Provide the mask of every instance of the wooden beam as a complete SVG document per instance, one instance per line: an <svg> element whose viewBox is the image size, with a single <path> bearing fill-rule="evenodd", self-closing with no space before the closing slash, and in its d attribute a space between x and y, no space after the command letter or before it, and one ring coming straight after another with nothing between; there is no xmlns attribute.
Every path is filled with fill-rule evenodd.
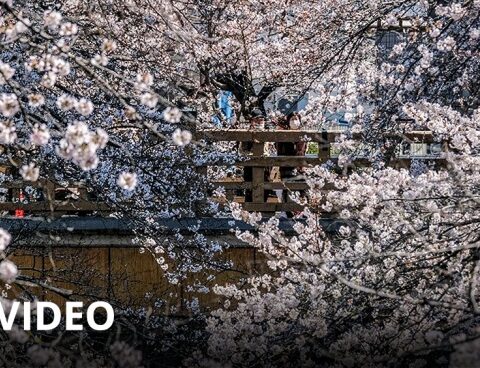
<svg viewBox="0 0 480 368"><path fill-rule="evenodd" d="M322 132L322 142L318 142L318 158L321 160L327 160L330 158L330 154L331 142L335 142L335 136L332 134L328 134L328 132Z"/></svg>
<svg viewBox="0 0 480 368"><path fill-rule="evenodd" d="M327 160L319 159L318 157L298 156L271 156L269 157L253 157L246 161L237 162L236 165L241 166L274 167L274 166L285 167L291 167L312 166L322 164Z"/></svg>
<svg viewBox="0 0 480 368"><path fill-rule="evenodd" d="M271 130L257 131L242 129L230 129L226 130L222 129L209 129L197 132L197 138L213 142L218 141L258 142L294 142L310 140L314 142L325 142L326 136L329 137L328 141L334 141L336 136L347 133L342 131L294 130ZM386 133L382 136L386 138L399 139L416 142L431 143L436 142L431 131L412 131L407 133L394 134ZM356 133L352 135L352 139L362 139L362 133Z"/></svg>
<svg viewBox="0 0 480 368"><path fill-rule="evenodd" d="M281 190L281 189L294 191L305 190L309 189L309 187L305 181L300 181L296 182L269 182L264 184L264 188L267 190Z"/></svg>
<svg viewBox="0 0 480 368"><path fill-rule="evenodd" d="M226 189L226 190L245 189L252 189L252 183L250 182L238 181L219 180L211 182L212 185L216 187L222 187Z"/></svg>
<svg viewBox="0 0 480 368"><path fill-rule="evenodd" d="M252 169L252 198L253 202L258 203L264 203L264 188L265 172L265 168L261 164L260 167L254 166ZM253 142L252 152L255 157L262 157L264 153L264 148L265 142Z"/></svg>
<svg viewBox="0 0 480 368"><path fill-rule="evenodd" d="M300 181L296 182L264 182L264 190L278 190L283 189L294 190L305 190L309 188L305 181ZM252 183L250 182L236 181L238 182L232 181L216 181L211 183L217 187L223 187L227 190L244 189L252 189Z"/></svg>
<svg viewBox="0 0 480 368"><path fill-rule="evenodd" d="M101 202L77 201L54 201L50 202L44 201L39 202L25 203L18 203L8 202L0 203L0 211L13 211L16 209L22 209L27 212L49 212L51 209L50 205L52 205L54 211L76 212L79 211L110 211L111 213L112 209L106 204Z"/></svg>
<svg viewBox="0 0 480 368"><path fill-rule="evenodd" d="M313 141L322 141L322 133L318 131L304 131L282 130L273 130L257 131L241 129L233 129L231 130L205 130L198 132L198 137L210 141L226 141L249 142L288 142L305 141L304 137L307 137Z"/></svg>
<svg viewBox="0 0 480 368"><path fill-rule="evenodd" d="M266 157L253 157L246 161L240 161L235 163L234 166L265 167L273 167L277 166L284 167L290 167L313 166L322 164L328 161L335 163L339 160L336 158L330 158L326 159L313 156L270 156ZM440 163L446 160L444 158L437 156L423 156L421 157L395 158L390 161L390 166L400 164L408 164L413 160L417 159L433 161ZM354 165L362 167L370 166L371 162L367 159L359 158L353 162ZM217 163L211 163L206 166L232 166L231 164Z"/></svg>
<svg viewBox="0 0 480 368"><path fill-rule="evenodd" d="M299 211L303 209L303 207L297 203L293 202L286 203L243 203L242 206L246 211L263 212L273 212L294 211Z"/></svg>
<svg viewBox="0 0 480 368"><path fill-rule="evenodd" d="M286 167L294 167L314 165L319 165L326 161L317 157L307 156L270 156L268 157L253 157L246 161L241 161L236 163L236 165L241 166L254 166L271 167L275 166Z"/></svg>

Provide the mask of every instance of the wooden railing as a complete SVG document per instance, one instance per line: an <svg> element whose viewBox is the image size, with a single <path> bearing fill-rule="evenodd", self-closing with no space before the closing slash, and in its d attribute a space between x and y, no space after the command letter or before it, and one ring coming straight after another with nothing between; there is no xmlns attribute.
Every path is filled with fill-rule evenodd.
<svg viewBox="0 0 480 368"><path fill-rule="evenodd" d="M104 213L112 212L108 205L97 200L93 196L82 183L70 183L67 185L60 185L52 181L44 180L40 180L36 182L15 181L1 184L2 191L0 205L0 212L7 212L18 217L22 217L25 215L53 215L57 216L66 215L83 215L95 213L105 214Z"/></svg>
<svg viewBox="0 0 480 368"><path fill-rule="evenodd" d="M197 139L201 139L207 142L251 142L251 154L247 155L244 160L236 161L235 166L252 168L252 180L247 182L239 175L226 177L212 181L215 186L225 188L226 194L228 200L242 203L245 210L263 212L294 211L299 210L303 207L292 201L284 202L284 195L279 198L271 195L267 197L266 192L278 190L293 192L303 191L309 188L305 180L292 181L286 180L277 176L265 181L265 169L270 168L292 167L290 168L310 167L324 163L328 161L336 162L338 157L332 144L343 131L319 131L267 130L262 131L244 130L205 130L197 133ZM434 141L431 133L427 131L415 131L399 136L391 136L392 139L403 142L403 152L399 152L389 163L394 166L406 166L415 158L439 160L441 151L445 149L444 145ZM317 146L317 153L303 156L282 156L265 154L266 144L282 142L300 142L301 140ZM240 193L245 190L252 190L252 201L247 203ZM353 163L357 166L370 165L370 160L360 158ZM232 166L216 162L205 166L201 170L208 176L208 166ZM361 138L356 133L353 138Z"/></svg>
<svg viewBox="0 0 480 368"><path fill-rule="evenodd" d="M196 140L213 144L221 142L232 142L230 153L237 154L239 142L251 142L250 154L244 156L232 163L218 162L208 162L197 169L204 175L209 176L209 167L252 168L252 181L244 181L241 174L234 174L210 180L215 187L225 187L228 200L242 203L245 210L269 213L284 211L296 211L302 208L298 203L284 198L284 192L297 192L309 189L305 180L292 181L279 176L280 168L288 167L292 168L309 167L331 161L335 163L337 156L332 146L341 131L314 131L268 130L258 131L238 130L203 130L196 133ZM34 183L18 181L0 185L4 193L0 195L0 212L18 216L27 215L72 215L107 214L113 211L108 205L99 201L80 183L71 183L67 185L60 185L50 181L40 180ZM395 166L408 165L413 158L437 160L440 158L439 152L446 148L434 140L429 131L417 131L400 136L392 136L393 139L404 142L403 150L390 163ZM286 142L296 143L301 141L310 142L316 153L303 156L281 156L265 153L267 144ZM36 198L31 198L26 190L28 186L36 189ZM369 164L368 160L359 158L354 164L360 166ZM273 172L266 180L264 171L271 167ZM245 191L251 192L251 200L245 201Z"/></svg>

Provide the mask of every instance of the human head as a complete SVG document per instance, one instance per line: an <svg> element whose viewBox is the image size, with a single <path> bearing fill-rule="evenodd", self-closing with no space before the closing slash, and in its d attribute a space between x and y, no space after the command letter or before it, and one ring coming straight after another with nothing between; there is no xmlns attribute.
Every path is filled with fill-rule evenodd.
<svg viewBox="0 0 480 368"><path fill-rule="evenodd" d="M263 113L260 109L257 108L253 110L251 116L251 125L254 126L260 126L265 123L265 117Z"/></svg>
<svg viewBox="0 0 480 368"><path fill-rule="evenodd" d="M288 114L287 121L288 128L292 130L296 130L300 129L301 125L301 118L300 114L299 114L295 112Z"/></svg>

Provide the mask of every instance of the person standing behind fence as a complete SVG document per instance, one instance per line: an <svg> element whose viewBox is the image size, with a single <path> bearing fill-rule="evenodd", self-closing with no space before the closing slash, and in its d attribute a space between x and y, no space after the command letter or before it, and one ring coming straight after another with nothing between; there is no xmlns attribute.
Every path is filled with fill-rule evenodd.
<svg viewBox="0 0 480 368"><path fill-rule="evenodd" d="M261 130L265 129L265 117L263 113L260 109L254 109L252 112L249 127L249 129L254 130ZM239 147L239 153L244 155L248 155L252 153L253 147L253 142L240 142ZM252 182L253 178L253 167L243 167L243 178L244 182ZM252 202L253 198L252 191L251 189L245 189L245 202ZM270 174L270 168L265 168L265 181L268 181ZM265 202L268 197L267 191L264 195Z"/></svg>
<svg viewBox="0 0 480 368"><path fill-rule="evenodd" d="M276 142L277 156L304 156L306 152L307 144L306 142ZM302 126L300 113L290 113L285 119L281 119L278 123L278 128L286 130L299 130ZM290 167L280 167L280 177L282 181L304 180L305 178L303 174L303 168L299 167L298 168ZM288 202L288 190L282 190L282 202ZM287 215L292 215L291 213L287 213Z"/></svg>

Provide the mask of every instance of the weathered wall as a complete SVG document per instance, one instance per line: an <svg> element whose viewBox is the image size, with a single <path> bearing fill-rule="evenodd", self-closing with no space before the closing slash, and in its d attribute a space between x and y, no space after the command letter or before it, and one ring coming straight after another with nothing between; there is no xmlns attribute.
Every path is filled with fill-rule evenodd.
<svg viewBox="0 0 480 368"><path fill-rule="evenodd" d="M43 287L16 287L10 291L11 296L18 297L27 292L33 294L40 300L52 301L63 306L66 300L83 300L87 302L95 299L110 300L121 305L133 308L150 307L157 313L183 314L188 313L182 300L198 298L201 307L207 309L216 308L220 302L217 296L210 292L206 294L193 291L190 286L200 282L210 286L232 282L237 282L247 275L256 271L262 265L257 250L250 248L233 248L226 251L221 258L233 262L234 268L227 270L217 270L215 279L206 283L208 271L193 275L186 280L176 285L170 284L166 279L164 273L151 254L141 252L136 247L63 248L16 249L10 259L18 265L21 275L26 278L31 277L45 282L54 287L74 291L70 297L65 297L54 291ZM160 304L158 300L163 300L167 303Z"/></svg>

